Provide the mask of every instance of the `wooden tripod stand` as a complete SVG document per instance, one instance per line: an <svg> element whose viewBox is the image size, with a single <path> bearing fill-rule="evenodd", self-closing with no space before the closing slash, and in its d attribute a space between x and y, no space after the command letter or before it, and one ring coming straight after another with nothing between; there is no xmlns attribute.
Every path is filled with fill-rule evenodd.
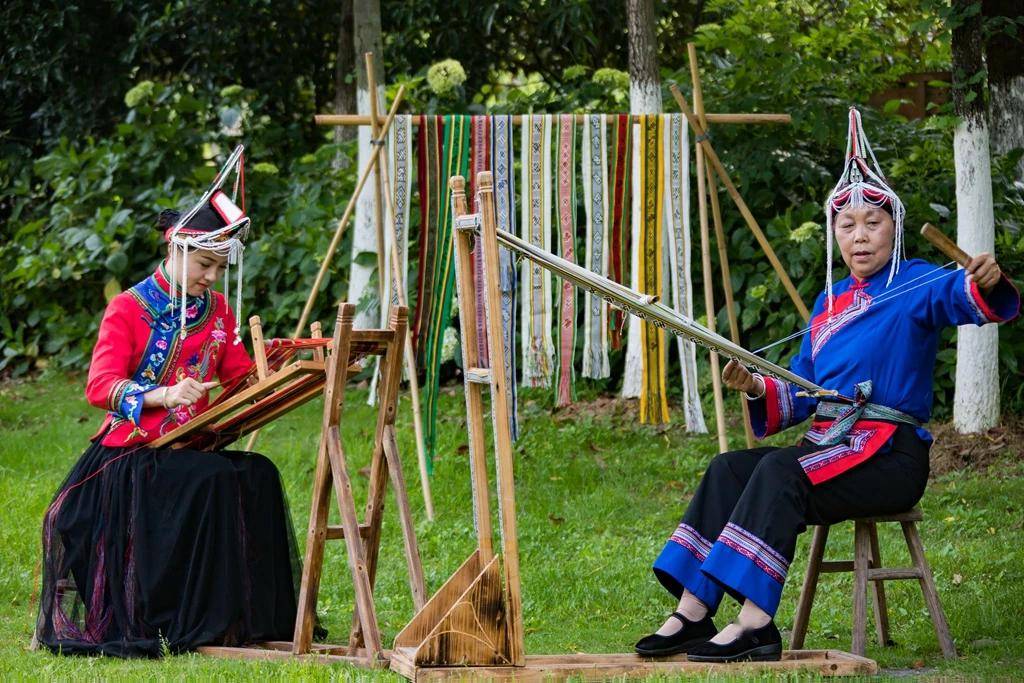
<svg viewBox="0 0 1024 683"><path fill-rule="evenodd" d="M261 643L247 647L199 647L203 654L240 658L272 659L311 654L329 659L376 667L387 664L373 599L385 496L389 481L395 493L413 601L417 611L426 601L423 573L395 436L396 405L407 326L407 308L392 307L388 328L380 329L353 329L354 304L341 303L331 340L319 338L319 324L313 324L314 339L284 341L292 348L313 347L313 360L299 360L277 370L269 363L258 319L252 321L256 360L255 373L248 387L236 382L229 390L232 395L162 439L165 445L206 443L219 447L268 423L318 395L324 395L324 404L295 628L292 640ZM381 356L381 377L368 496L363 523L359 521L340 430L346 381L351 372L360 370L358 361L368 356ZM347 560L355 591L355 613L347 646L311 643L326 540L345 540ZM340 527L327 524L332 486L341 518Z"/></svg>

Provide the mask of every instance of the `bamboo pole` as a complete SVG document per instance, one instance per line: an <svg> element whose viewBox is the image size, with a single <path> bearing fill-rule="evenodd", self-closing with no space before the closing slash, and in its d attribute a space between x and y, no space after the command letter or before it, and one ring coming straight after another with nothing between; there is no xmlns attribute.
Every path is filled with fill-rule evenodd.
<svg viewBox="0 0 1024 683"><path fill-rule="evenodd" d="M381 171L382 166L386 166L386 159L379 160L374 177L374 219L376 235L379 297L383 306L385 269L384 264L383 186ZM371 146L375 146L379 150L386 146L382 144L385 138L380 135L380 124L378 108L377 89L373 56L373 52L365 52L364 56L367 79L371 117Z"/></svg>
<svg viewBox="0 0 1024 683"><path fill-rule="evenodd" d="M759 243L793 302L806 322L811 318L809 312L787 272L742 197L739 193L709 141L704 127L698 119L677 86L673 84L670 89L695 134L695 138L718 177L721 181Z"/></svg>
<svg viewBox="0 0 1024 683"><path fill-rule="evenodd" d="M705 160L702 147L698 146L696 150L696 165L699 219L703 286L708 329L716 333L716 310L714 302L707 203ZM727 452L729 448L726 430L721 371L718 354L711 350L709 358L712 381L716 428L719 448L719 452ZM699 81L695 79L693 87L695 105L699 111L703 110L703 100Z"/></svg>
<svg viewBox="0 0 1024 683"><path fill-rule="evenodd" d="M373 154L363 169L343 215L339 221L301 315L292 336L297 338L305 326L318 294L319 289L345 229L350 221L355 208L356 201L379 158L379 154ZM404 86L400 86L387 117L381 129L381 135L386 136L404 96Z"/></svg>
<svg viewBox="0 0 1024 683"><path fill-rule="evenodd" d="M706 114L708 122L715 124L791 124L791 116L787 114L766 113L762 114L756 113L743 114L739 113L726 113L716 114ZM362 126L371 125L371 116L358 114L322 114L315 116L315 124L322 126ZM529 118L528 116L516 115L512 117L512 125L521 125L523 120ZM576 123L583 123L586 114L576 114ZM639 115L632 115L632 123L639 123ZM413 125L419 125L418 118L414 118Z"/></svg>
<svg viewBox="0 0 1024 683"><path fill-rule="evenodd" d="M706 166L713 219L720 262L721 276L725 293L726 307L729 323L731 340L739 346L740 336L731 282L731 272L728 258L717 185L714 173L710 166ZM743 415L743 421L746 443L748 448L754 448L754 437L750 422L749 406L746 400L741 397L740 402Z"/></svg>
<svg viewBox="0 0 1024 683"><path fill-rule="evenodd" d="M411 335L405 334L404 354L413 413L414 430L416 442L418 466L427 517L429 521L434 521L434 509L427 467L420 398L415 354L412 346ZM377 162L380 171L378 175L382 180L384 195L387 199L387 206L391 219L390 228L391 275L394 282L393 289L396 295L399 306L407 306L397 235L395 229L397 214L394 204L394 197L391 187L389 171L386 157ZM386 145L377 145L376 155L384 157L386 150Z"/></svg>
<svg viewBox="0 0 1024 683"><path fill-rule="evenodd" d="M721 275L730 330L730 338L735 344L740 345L738 321L736 316L729 263L719 200L717 183L712 169L705 164L708 190L719 258ZM696 46L690 42L687 46L691 79L694 91L694 105L699 119L707 127L707 121L703 111L702 84L698 70ZM743 414L743 422L747 447L752 449L754 440L749 418L749 407L746 400L741 399L740 403ZM703 156L702 149L698 148L698 155ZM699 100L697 96L699 92L701 96Z"/></svg>

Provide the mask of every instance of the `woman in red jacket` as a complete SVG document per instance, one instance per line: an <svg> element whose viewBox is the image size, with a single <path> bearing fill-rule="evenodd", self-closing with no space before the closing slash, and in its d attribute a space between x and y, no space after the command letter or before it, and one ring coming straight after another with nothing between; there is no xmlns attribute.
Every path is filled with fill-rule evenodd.
<svg viewBox="0 0 1024 683"><path fill-rule="evenodd" d="M272 461L257 453L150 448L146 444L201 413L208 406L208 391L219 381L232 380L248 370L252 362L237 336L236 319L224 295L210 289L230 263L240 266L242 243L250 220L220 189L224 171L209 193L184 216L172 211L162 213L158 226L169 243L167 256L152 275L110 301L102 321L89 372L86 396L91 404L106 411L104 422L54 498L43 522L43 579L35 641L58 653L153 656L209 644L240 644L248 641L290 638L296 613L297 551L279 475ZM239 158L240 148L226 167Z"/></svg>

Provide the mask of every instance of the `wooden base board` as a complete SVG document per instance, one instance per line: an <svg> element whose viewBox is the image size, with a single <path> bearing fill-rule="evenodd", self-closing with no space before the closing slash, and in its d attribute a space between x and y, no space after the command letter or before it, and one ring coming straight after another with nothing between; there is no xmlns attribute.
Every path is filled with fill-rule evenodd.
<svg viewBox="0 0 1024 683"><path fill-rule="evenodd" d="M293 655L291 641L269 641L242 647L212 646L203 646L196 649L200 654L222 658L267 661L281 661L295 659L327 664L341 663L367 667L367 655L365 650L359 648L354 652L347 646L316 643L312 644L310 653L303 655ZM391 650L385 650L373 668L387 668Z"/></svg>
<svg viewBox="0 0 1024 683"><path fill-rule="evenodd" d="M712 664L687 661L684 655L655 659L643 658L634 654L597 654L527 655L525 667L417 667L413 659L415 652L414 648L396 648L391 654L391 669L414 682L439 679L480 680L551 681L572 678L578 680L603 680L613 677L637 677L680 673L694 675L711 673L746 674L765 672L785 674L803 672L829 676L871 675L878 673L876 661L837 650L809 650L785 651L780 662L748 662L728 664Z"/></svg>

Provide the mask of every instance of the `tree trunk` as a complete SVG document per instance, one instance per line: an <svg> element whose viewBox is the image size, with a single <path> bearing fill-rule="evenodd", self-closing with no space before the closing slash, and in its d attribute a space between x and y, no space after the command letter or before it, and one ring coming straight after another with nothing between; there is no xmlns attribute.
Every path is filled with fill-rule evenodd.
<svg viewBox="0 0 1024 683"><path fill-rule="evenodd" d="M973 77L984 70L982 59L983 43L981 14L968 15L968 8L975 4L969 0L953 0L955 26L952 32L953 88L954 110L960 118L954 133L954 155L956 171L957 215L957 244L970 254L994 251L994 221L989 150L989 133L985 114L983 81L971 82ZM980 328L969 325L960 327L958 334L954 416L954 427L962 433L983 431L997 425L999 416L998 349L998 326L991 324Z"/></svg>
<svg viewBox="0 0 1024 683"><path fill-rule="evenodd" d="M374 191L377 181L375 172L367 182L357 202L353 235L352 260L348 300L359 305L354 323L356 327L377 327L379 320L379 297L377 292L367 290L376 267L378 247L376 217L377 209ZM380 0L353 0L353 53L357 77L357 111L361 114L370 114L370 96L364 56L365 52L372 52L374 56L375 76L378 83L383 82L383 51L380 8ZM371 127L359 127L358 168L364 169L373 152L371 142ZM378 300L378 305L368 308L360 304L365 300ZM384 91L378 84L378 97Z"/></svg>
<svg viewBox="0 0 1024 683"><path fill-rule="evenodd" d="M353 13L352 0L342 0L338 35L335 71L335 84L334 113L339 114L350 114L356 110L356 103L354 75L355 63L355 50L353 40ZM354 139L358 136L357 128L349 126L336 126L334 130L334 140L338 143ZM339 154L339 159L343 166L348 164L348 158Z"/></svg>
<svg viewBox="0 0 1024 683"><path fill-rule="evenodd" d="M662 108L660 75L658 67L654 4L652 0L626 0L629 53L630 95L630 113L660 113ZM629 316L629 321L622 394L624 398L639 398L642 385L641 322L636 316ZM639 182L638 155L634 153L632 180L633 184L634 209L631 231L631 286L635 289L639 288L638 253L641 226L638 214ZM638 140L638 124L634 129L634 140ZM634 142L634 151L639 148Z"/></svg>
<svg viewBox="0 0 1024 683"><path fill-rule="evenodd" d="M982 4L985 20L995 33L989 38L986 47L986 60L990 93L989 108L989 118L991 126L991 142L994 153L1002 155L1024 146L1024 55L1024 5L1018 0L984 0ZM1024 179L1024 157L1017 166L1017 179ZM1015 22L1017 28L1006 31Z"/></svg>

